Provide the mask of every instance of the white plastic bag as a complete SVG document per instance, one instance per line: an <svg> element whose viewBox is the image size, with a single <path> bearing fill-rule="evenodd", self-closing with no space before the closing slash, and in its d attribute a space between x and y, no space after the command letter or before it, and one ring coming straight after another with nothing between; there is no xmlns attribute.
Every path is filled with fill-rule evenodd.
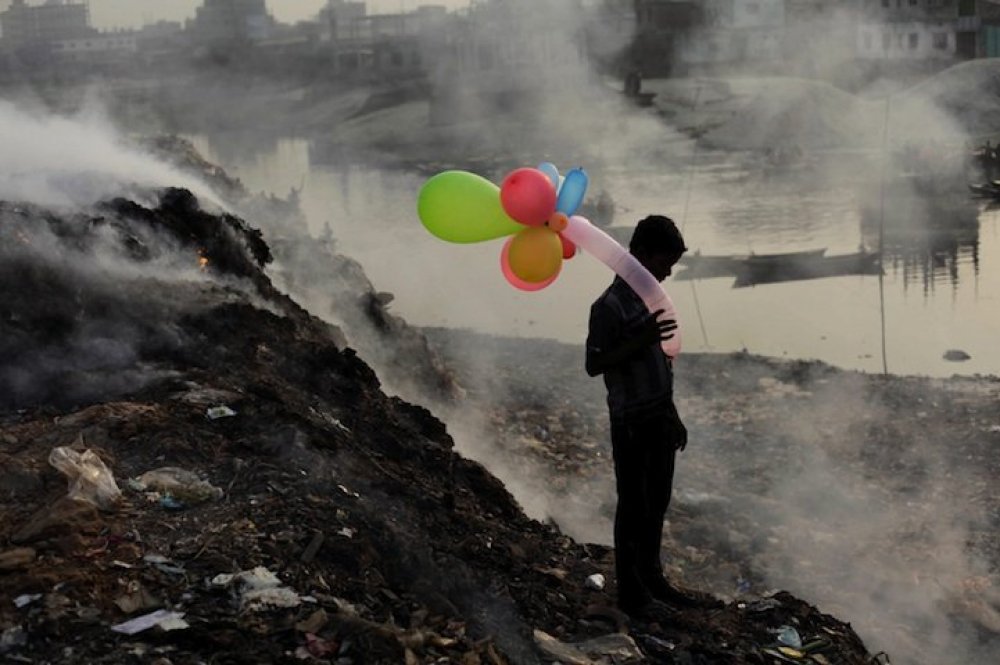
<svg viewBox="0 0 1000 665"><path fill-rule="evenodd" d="M69 498L85 501L94 505L102 510L113 510L121 497L121 492L117 485L111 472L96 453L88 449L80 453L68 447L56 447L50 452L49 463L69 479Z"/></svg>

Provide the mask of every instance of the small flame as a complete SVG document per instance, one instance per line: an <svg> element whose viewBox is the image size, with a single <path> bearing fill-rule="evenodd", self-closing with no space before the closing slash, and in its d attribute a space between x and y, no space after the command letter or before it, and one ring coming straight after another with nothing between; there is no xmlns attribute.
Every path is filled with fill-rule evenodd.
<svg viewBox="0 0 1000 665"><path fill-rule="evenodd" d="M209 259L203 254L204 250L199 248L198 252L199 256L198 261L199 266L202 271L206 270L209 263Z"/></svg>

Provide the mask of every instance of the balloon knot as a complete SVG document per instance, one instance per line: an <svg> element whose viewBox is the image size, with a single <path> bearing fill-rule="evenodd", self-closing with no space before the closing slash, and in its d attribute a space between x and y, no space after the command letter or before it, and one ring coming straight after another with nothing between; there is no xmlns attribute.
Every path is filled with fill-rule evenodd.
<svg viewBox="0 0 1000 665"><path fill-rule="evenodd" d="M568 216L564 213L555 211L545 224L547 226L553 231L557 233L560 233L568 227Z"/></svg>

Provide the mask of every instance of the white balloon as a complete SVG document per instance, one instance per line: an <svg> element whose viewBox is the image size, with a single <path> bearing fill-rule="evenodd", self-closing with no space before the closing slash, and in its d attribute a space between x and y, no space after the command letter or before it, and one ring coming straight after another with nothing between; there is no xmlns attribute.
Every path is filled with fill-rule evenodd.
<svg viewBox="0 0 1000 665"><path fill-rule="evenodd" d="M582 249L604 263L625 281L640 297L651 313L663 309L661 320L678 319L672 300L652 274L628 251L609 235L582 216L574 215L569 218L569 224L562 234ZM681 347L681 333L679 322L672 338L661 342L661 346L665 354L672 359L679 354Z"/></svg>

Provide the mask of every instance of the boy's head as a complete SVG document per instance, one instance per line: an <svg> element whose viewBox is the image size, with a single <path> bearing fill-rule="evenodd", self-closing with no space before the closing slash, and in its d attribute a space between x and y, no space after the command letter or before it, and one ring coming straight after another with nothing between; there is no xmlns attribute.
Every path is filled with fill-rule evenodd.
<svg viewBox="0 0 1000 665"><path fill-rule="evenodd" d="M687 249L680 231L670 218L660 215L650 215L639 221L634 230L629 247L630 251L652 274L659 282L672 273L671 269Z"/></svg>

